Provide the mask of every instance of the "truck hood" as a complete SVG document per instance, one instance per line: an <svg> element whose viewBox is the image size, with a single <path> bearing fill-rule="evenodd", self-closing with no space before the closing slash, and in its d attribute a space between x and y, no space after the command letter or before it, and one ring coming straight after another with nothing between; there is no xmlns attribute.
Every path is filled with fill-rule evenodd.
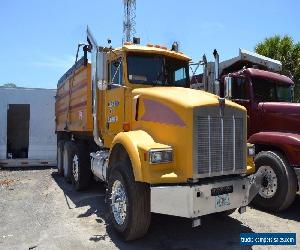
<svg viewBox="0 0 300 250"><path fill-rule="evenodd" d="M192 108L202 106L208 106L219 105L219 96L200 90L196 90L188 88L176 87L153 87L149 88L140 88L133 90L133 96L140 95L146 98L161 100L161 101L169 103L169 104L186 108ZM242 110L245 110L245 108L233 102L226 100L225 102L227 106L235 107Z"/></svg>
<svg viewBox="0 0 300 250"><path fill-rule="evenodd" d="M205 144L198 143L199 138L204 137L201 133L208 135L208 126L204 126L210 122L210 116L216 125L219 120L219 126L213 125L216 129L211 132L215 134L214 138L220 138L221 119L219 117L223 112L224 116L230 116L230 119L226 119L224 127L229 128L229 120L233 121L234 118L233 113L236 117L237 125L240 130L239 136L244 137L244 142L240 142L246 144L246 137L243 132L246 132L246 108L225 99L225 105L220 101L218 96L202 91L193 89L177 87L151 87L147 88L138 88L133 90L132 121L131 119L132 130L141 130L147 132L154 142L170 147L174 150L174 161L173 165L167 165L155 169L164 174L174 173L185 182L189 178L200 175L196 161L200 146L206 147ZM231 136L224 139L229 138L228 142L233 141ZM217 148L215 154L220 153ZM223 174L215 172L216 175ZM226 132L226 136L231 132ZM206 169L209 164L205 164ZM200 127L205 128L201 131ZM204 116L209 119L203 119ZM243 124L243 130L240 128ZM231 175L234 172L229 171ZM241 125L241 117L243 123ZM209 139L205 139L207 143ZM208 152L206 149L206 156Z"/></svg>
<svg viewBox="0 0 300 250"><path fill-rule="evenodd" d="M259 104L259 106L262 111L262 120L264 129L270 131L276 131L289 132L300 133L300 104L296 103L278 102L264 102Z"/></svg>

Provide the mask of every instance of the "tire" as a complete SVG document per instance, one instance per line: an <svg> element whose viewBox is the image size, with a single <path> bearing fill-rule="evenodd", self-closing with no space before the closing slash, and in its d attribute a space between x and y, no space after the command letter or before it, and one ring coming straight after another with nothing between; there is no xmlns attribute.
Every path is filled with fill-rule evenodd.
<svg viewBox="0 0 300 250"><path fill-rule="evenodd" d="M125 241L131 241L143 237L147 232L151 221L150 202L150 188L148 184L134 181L131 165L128 161L126 162L122 162L115 166L113 168L109 176L107 192L107 200L110 220L115 230L123 237ZM115 210L117 202L116 201L117 199L125 201L125 205L123 205L123 214Z"/></svg>
<svg viewBox="0 0 300 250"><path fill-rule="evenodd" d="M64 174L63 157L64 145L65 141L61 140L60 140L57 145L57 164L58 174L61 176L65 175Z"/></svg>
<svg viewBox="0 0 300 250"><path fill-rule="evenodd" d="M67 182L70 183L72 182L72 168L73 156L75 147L75 143L71 141L68 141L64 143L63 160L63 162L64 176Z"/></svg>
<svg viewBox="0 0 300 250"><path fill-rule="evenodd" d="M90 160L87 147L82 143L77 143L79 144L74 144L72 152L72 181L76 190L78 191L86 189L89 186L92 175L90 163Z"/></svg>
<svg viewBox="0 0 300 250"><path fill-rule="evenodd" d="M287 208L291 205L295 198L297 190L297 180L294 172L288 164L287 160L285 158L282 154L278 152L268 151L262 151L256 156L255 161L255 165L257 169L257 172L263 175L260 191L253 200L253 203L257 208L268 211L275 212L281 211Z"/></svg>

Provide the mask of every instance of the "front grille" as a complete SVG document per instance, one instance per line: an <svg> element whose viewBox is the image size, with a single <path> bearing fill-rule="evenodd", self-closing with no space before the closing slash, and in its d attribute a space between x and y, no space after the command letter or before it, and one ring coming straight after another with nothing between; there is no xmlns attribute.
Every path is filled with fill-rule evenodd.
<svg viewBox="0 0 300 250"><path fill-rule="evenodd" d="M214 176L239 173L244 172L246 167L245 150L246 145L245 138L245 127L242 112L237 110L233 112L229 112L231 116L212 116L209 114L204 116L200 113L194 117L194 161L196 174L202 176ZM209 112L212 114L217 114L220 112Z"/></svg>

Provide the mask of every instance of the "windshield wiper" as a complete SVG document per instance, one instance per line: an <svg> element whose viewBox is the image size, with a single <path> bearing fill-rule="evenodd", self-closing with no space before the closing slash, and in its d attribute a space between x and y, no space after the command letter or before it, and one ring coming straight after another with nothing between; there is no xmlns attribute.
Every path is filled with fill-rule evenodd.
<svg viewBox="0 0 300 250"><path fill-rule="evenodd" d="M155 81L153 82L156 84L160 83L159 82L159 80L163 73L163 71L160 71L158 74L158 75ZM162 80L162 82L163 82L163 81Z"/></svg>
<svg viewBox="0 0 300 250"><path fill-rule="evenodd" d="M162 75L163 77L165 78L161 79L161 83L164 85L165 85L169 84L167 82L167 77L165 65L165 61L163 58L163 65L162 69L159 73L155 81L156 85L158 82L158 81Z"/></svg>

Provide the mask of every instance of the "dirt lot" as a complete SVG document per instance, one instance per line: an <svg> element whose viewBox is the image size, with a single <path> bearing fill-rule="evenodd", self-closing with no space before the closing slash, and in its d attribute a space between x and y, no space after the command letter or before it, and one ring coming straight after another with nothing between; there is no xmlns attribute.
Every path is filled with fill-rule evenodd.
<svg viewBox="0 0 300 250"><path fill-rule="evenodd" d="M9 170L1 169L0 174L0 249L127 249L248 249L239 245L239 232L296 232L298 237L296 246L300 247L300 195L298 194L296 200L291 208L284 212L276 215L268 214L248 207L247 213L240 215L236 212L230 216L222 218L210 215L203 218L201 227L191 229L191 222L185 219L161 215L153 215L149 233L145 238L131 243L125 243L116 235L107 221L104 203L104 187L99 183L94 183L89 191L78 193L73 190L71 185L67 184L62 177L58 176L55 169L43 169ZM271 249L271 247L252 247L256 249ZM280 247L277 249L287 249L288 247Z"/></svg>

